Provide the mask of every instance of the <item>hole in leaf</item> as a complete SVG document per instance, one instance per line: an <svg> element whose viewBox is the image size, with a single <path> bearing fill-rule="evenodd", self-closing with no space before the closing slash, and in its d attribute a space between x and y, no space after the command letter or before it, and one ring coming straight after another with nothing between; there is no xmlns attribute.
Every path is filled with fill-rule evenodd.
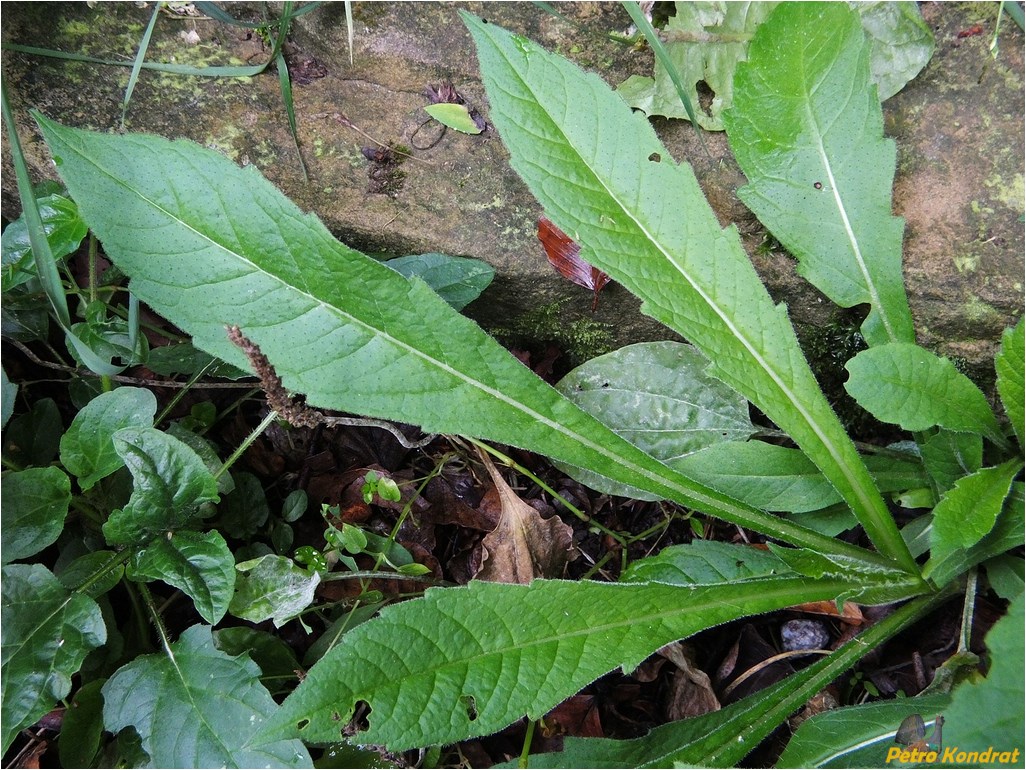
<svg viewBox="0 0 1026 770"><path fill-rule="evenodd" d="M310 720L304 718L297 723L297 730L301 731L306 729L310 724Z"/></svg>
<svg viewBox="0 0 1026 770"><path fill-rule="evenodd" d="M371 712L371 706L365 701L357 701L349 715L349 721L341 730L342 736L346 738L352 737L359 733L369 729L369 716Z"/></svg>
<svg viewBox="0 0 1026 770"><path fill-rule="evenodd" d="M698 95L699 107L706 115L711 115L711 107L715 94L712 88L703 80L696 82L696 91Z"/></svg>
<svg viewBox="0 0 1026 770"><path fill-rule="evenodd" d="M337 711L333 711L331 714L331 719L336 722L341 721L341 716Z"/></svg>
<svg viewBox="0 0 1026 770"><path fill-rule="evenodd" d="M475 721L478 717L475 698L471 695L461 695L460 699L463 704L467 714L468 718L471 722Z"/></svg>
<svg viewBox="0 0 1026 770"><path fill-rule="evenodd" d="M648 156L648 160L656 163L661 162L661 156L658 152L653 152Z"/></svg>

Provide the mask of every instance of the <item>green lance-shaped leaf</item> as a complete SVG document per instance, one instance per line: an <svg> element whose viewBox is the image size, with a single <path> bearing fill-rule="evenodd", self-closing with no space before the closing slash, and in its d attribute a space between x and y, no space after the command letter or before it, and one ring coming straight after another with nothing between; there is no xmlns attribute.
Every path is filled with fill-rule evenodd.
<svg viewBox="0 0 1026 770"><path fill-rule="evenodd" d="M1002 336L1001 348L995 359L995 367L997 374L997 388L1006 412L1018 439L1021 448L1026 448L1026 428L1024 428L1024 389L1024 358L1026 358L1026 344L1024 344L1024 319L1020 319L1014 328L1006 330Z"/></svg>
<svg viewBox="0 0 1026 770"><path fill-rule="evenodd" d="M161 580L181 590L193 599L196 609L204 619L213 624L219 622L225 614L234 592L236 575L234 558L222 536L216 531L201 533L185 531L172 533L168 536L160 535L135 553L130 564L130 576L136 579L150 579Z"/></svg>
<svg viewBox="0 0 1026 770"><path fill-rule="evenodd" d="M0 558L3 564L30 556L56 541L62 531L71 500L70 480L64 472L55 467L31 468L3 476L4 505L0 509L0 544Z"/></svg>
<svg viewBox="0 0 1026 770"><path fill-rule="evenodd" d="M87 653L106 641L106 629L99 607L86 595L68 592L43 565L6 565L2 571L2 677L2 751L5 752L21 729L32 724L49 711L58 700L67 696L71 687L71 678L79 669Z"/></svg>
<svg viewBox="0 0 1026 770"><path fill-rule="evenodd" d="M870 345L914 341L914 332L901 269L903 220L891 215L891 195L896 159L895 142L883 138L883 118L877 91L870 78L870 46L864 35L858 13L842 3L782 3L758 30L749 50L749 62L739 65L735 83L735 106L724 116L731 147L750 184L737 191L742 200L799 261L799 272L831 299L845 308L866 302L872 306L861 332Z"/></svg>
<svg viewBox="0 0 1026 770"><path fill-rule="evenodd" d="M799 347L784 306L775 306L744 252L736 228L721 229L689 166L675 163L643 116L635 114L598 78L528 41L464 13L463 17L474 38L491 107L491 117L511 154L510 162L545 208L548 218L581 245L581 258L602 270L643 299L642 310L685 336L712 361L711 373L738 390L792 436L848 502L878 549L911 570L915 565L863 463L821 391Z"/></svg>
<svg viewBox="0 0 1026 770"><path fill-rule="evenodd" d="M311 760L304 746L297 740L283 740L257 744L252 738L278 707L259 680L261 673L259 667L245 656L231 657L215 648L209 626L193 626L184 632L178 642L169 645L164 654L141 656L118 670L103 687L105 727L115 733L129 726L134 727L154 767L311 767Z"/></svg>
<svg viewBox="0 0 1026 770"><path fill-rule="evenodd" d="M955 485L934 508L931 535L931 557L939 561L950 554L973 546L992 530L1008 496L1013 479L1022 470L1023 462L1015 458L999 466L982 469L957 481Z"/></svg>
<svg viewBox="0 0 1026 770"><path fill-rule="evenodd" d="M688 544L669 546L653 556L640 559L631 563L621 576L621 582L659 582L678 586L723 583L784 574L791 570L780 558L765 550L715 541L698 540Z"/></svg>
<svg viewBox="0 0 1026 770"><path fill-rule="evenodd" d="M193 336L196 345L242 368L248 365L243 353L226 339L225 324L239 325L273 363L287 388L305 394L311 405L421 424L426 431L471 435L530 449L795 544L871 557L868 553L731 500L667 468L618 436L544 383L468 319L455 312L422 281L406 277L340 244L315 217L301 212L252 168L240 169L222 156L189 142L172 142L148 136L113 136L65 128L37 116L60 173L112 260L132 278L132 292ZM770 310L786 326L783 312Z"/></svg>
<svg viewBox="0 0 1026 770"><path fill-rule="evenodd" d="M915 344L893 343L862 351L845 365L850 375L844 387L859 404L881 421L896 424L909 431L922 431L938 425L949 430L983 434L1003 447L1006 441L983 393L946 358L941 357Z"/></svg>
<svg viewBox="0 0 1026 770"><path fill-rule="evenodd" d="M370 704L369 729L359 735L360 742L385 744L394 749L443 743L494 732L527 714L536 719L591 681L619 666L629 671L661 646L726 620L820 598L835 598L853 586L847 581L786 576L693 587L681 587L652 583L632 585L538 580L527 586L473 581L467 588L429 590L424 597L385 609L381 616L356 628L307 673L307 677L268 726L265 739L299 734L306 741L337 741L358 700Z"/></svg>

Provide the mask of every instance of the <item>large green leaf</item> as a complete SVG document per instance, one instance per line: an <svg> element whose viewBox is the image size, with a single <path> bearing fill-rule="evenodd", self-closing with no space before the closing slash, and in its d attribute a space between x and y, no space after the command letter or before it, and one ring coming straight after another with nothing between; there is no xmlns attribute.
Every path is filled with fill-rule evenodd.
<svg viewBox="0 0 1026 770"><path fill-rule="evenodd" d="M260 668L245 656L231 657L215 648L209 626L193 626L184 632L178 642L169 645L163 654L141 656L118 670L103 687L105 727L115 733L130 726L135 728L154 767L175 768L212 767L246 768L251 767L312 767L311 760L304 746L297 740L283 740L258 744L252 739L266 720L277 711L277 706L259 680Z"/></svg>
<svg viewBox="0 0 1026 770"><path fill-rule="evenodd" d="M844 386L860 405L880 420L896 424L909 431L922 431L938 425L949 430L976 433L987 436L1000 444L1004 444L1004 438L984 394L946 358L941 357L917 345L908 343L891 343L862 351L845 365L850 375Z"/></svg>
<svg viewBox="0 0 1026 770"><path fill-rule="evenodd" d="M698 540L688 544L669 546L653 556L640 559L631 563L621 576L621 582L657 582L675 585L702 585L728 582L783 574L790 571L789 567L770 551L715 541Z"/></svg>
<svg viewBox="0 0 1026 770"><path fill-rule="evenodd" d="M34 723L70 691L72 677L79 669L86 654L106 641L106 630L99 607L90 597L67 591L45 567L34 565L6 565L2 571L2 686L2 751L6 752L13 739L21 729Z"/></svg>
<svg viewBox="0 0 1026 770"><path fill-rule="evenodd" d="M142 136L114 136L69 129L38 117L62 177L111 258L132 278L132 292L193 336L196 345L238 366L248 365L243 353L226 339L225 324L236 324L260 346L290 390L306 394L311 405L420 424L426 431L473 435L531 449L796 544L864 554L868 553L739 503L703 487L659 463L577 408L515 359L470 320L457 314L422 281L410 279L338 243L317 219L298 210L252 168L240 169L220 155L193 144ZM789 337L793 344L783 358L798 356L807 381L802 389L790 392L804 412L833 416L823 398L805 390L815 386L782 311L767 304L757 321L767 321L766 338ZM845 478L860 478L858 458L850 447L835 446ZM749 288L770 302L749 263L750 282L735 300L749 306ZM708 208L695 184L683 202ZM605 96L627 112L623 103L603 85ZM869 527L883 543L890 542L877 525Z"/></svg>
<svg viewBox="0 0 1026 770"><path fill-rule="evenodd" d="M125 463L115 449L112 439L114 433L123 428L151 425L156 411L156 399L151 390L141 388L123 387L110 392L100 394L79 411L60 441L61 461L65 468L78 478L83 491L88 490L98 481L121 467Z"/></svg>
<svg viewBox="0 0 1026 770"><path fill-rule="evenodd" d="M369 729L358 736L361 742L385 744L394 749L442 743L496 731L527 714L537 718L599 676L618 666L629 671L661 646L705 628L732 619L819 598L834 598L853 587L847 581L798 578L791 575L694 587L681 587L659 584L612 584L539 580L527 586L474 581L465 588L429 590L424 597L385 609L380 617L354 629L313 668L268 727L267 738L298 734L307 741L337 741L358 700L370 704Z"/></svg>
<svg viewBox="0 0 1026 770"><path fill-rule="evenodd" d="M932 598L910 602L824 659L755 694L715 712L662 725L641 738L626 740L567 738L562 752L529 756L529 767L576 768L674 767L687 766L710 767L728 767L736 765L787 717L827 684L886 639L921 616L939 600ZM515 767L516 763L508 763L499 767ZM882 765L878 760L864 766ZM801 767L800 763L787 766Z"/></svg>
<svg viewBox="0 0 1026 770"><path fill-rule="evenodd" d="M710 372L748 398L798 443L848 502L877 548L912 571L916 567L865 467L817 383L799 347L784 307L774 304L747 257L735 228L721 229L689 166L675 163L643 116L634 113L599 79L532 43L464 13L463 17L474 38L491 107L490 116L511 154L510 162L542 204L549 218L581 245L581 256L643 299L642 310L685 336L713 361ZM815 17L795 20L814 34Z"/></svg>
<svg viewBox="0 0 1026 770"><path fill-rule="evenodd" d="M218 500L216 481L199 456L187 445L164 432L148 427L121 429L113 438L115 448L133 475L133 492L128 504L123 509L114 511L103 526L104 535L110 545L139 545L149 541L154 536L173 532L189 525L197 518L199 504Z"/></svg>
<svg viewBox="0 0 1026 770"><path fill-rule="evenodd" d="M630 345L591 360L571 371L557 385L558 389L583 409L641 449L670 466L680 468L679 459L718 442L748 438L755 429L749 417L747 401L723 383L705 372L711 363L693 345L664 341ZM562 468L576 479L602 492L639 499L654 499L651 495L607 480L593 473L562 464Z"/></svg>
<svg viewBox="0 0 1026 770"><path fill-rule="evenodd" d="M234 558L222 536L216 531L205 533L184 531L159 536L133 554L129 574L135 579L152 579L161 580L181 590L193 599L196 609L203 618L212 624L219 622L227 610L234 591L236 574Z"/></svg>
<svg viewBox="0 0 1026 770"><path fill-rule="evenodd" d="M71 499L70 480L64 472L55 467L31 468L22 471L9 473L3 477L4 504L0 510L0 543L0 558L3 564L33 555L57 540L63 528Z"/></svg>
<svg viewBox="0 0 1026 770"><path fill-rule="evenodd" d="M868 344L915 341L912 320L906 297L901 266L903 221L891 215L891 196L896 158L894 140L884 139L881 104L870 79L869 50L857 13L842 3L782 3L757 33L749 51L749 61L737 68L735 107L724 117L731 147L750 184L738 191L739 196L799 261L799 272L836 303L846 307L868 302L872 308L861 329Z"/></svg>
<svg viewBox="0 0 1026 770"><path fill-rule="evenodd" d="M994 625L985 639L992 665L984 681L965 684L955 690L951 704L945 713L947 722L944 731L945 746L957 747L958 752L982 752L992 748L997 752L1009 752L1004 757L988 766L1021 766L1026 755L1024 707L1026 696L1024 683L1023 628L1024 624L1026 597L1021 595L1010 604L1007 615ZM1013 757L1009 756L1015 749L1018 753Z"/></svg>
<svg viewBox="0 0 1026 770"><path fill-rule="evenodd" d="M1018 439L1021 448L1026 448L1026 434L1024 410L1024 357L1026 357L1026 344L1024 344L1024 319L1020 319L1014 328L1006 330L1002 336L1001 348L995 359L995 367L997 374L997 388L1006 412Z"/></svg>

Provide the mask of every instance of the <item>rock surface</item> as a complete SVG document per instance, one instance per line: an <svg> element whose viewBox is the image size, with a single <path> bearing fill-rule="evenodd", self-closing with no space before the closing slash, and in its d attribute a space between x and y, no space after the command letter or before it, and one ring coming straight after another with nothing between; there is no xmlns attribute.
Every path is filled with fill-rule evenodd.
<svg viewBox="0 0 1026 770"><path fill-rule="evenodd" d="M506 151L493 129L477 137L443 130L424 113L426 86L448 81L487 118L487 106L471 41L455 11L464 7L596 70L614 86L630 74L650 74L652 54L609 41L605 33L627 27L627 15L613 3L560 5L577 25L555 18L529 3L354 3L355 37L351 66L343 3L325 5L297 20L290 36L292 77L313 76L309 83L293 85L300 144L310 178L303 177L273 70L246 80L185 77L144 71L127 110L126 129L191 138L244 163L252 163L304 209L314 211L345 243L368 252L396 255L436 251L485 259L498 269L495 284L467 311L500 336L555 341L579 359L626 342L669 337L665 330L638 312L638 302L619 286L609 285L592 315L590 293L563 280L549 267L535 234L540 208L507 163ZM906 218L905 274L920 341L963 362L970 375L988 386L993 377L991 360L1002 328L1015 322L1023 310L1023 34L1007 17L1001 27L1000 54L992 59L987 47L994 20L990 5L925 3L922 14L936 34L937 50L925 72L884 105L887 133L899 143L894 209ZM721 134L704 135L712 159L699 150L690 126L678 121L655 121L674 158L690 159L722 223L737 222L758 269L777 299L785 301L814 360L837 352L860 322L858 312L839 312L796 277L791 257L761 247L766 233L733 195L744 181ZM67 124L106 130L118 129L129 70L3 52L4 79L35 178L55 176L27 110L35 108ZM126 3L100 5L4 3L2 40L111 58L131 58L152 11ZM260 39L244 29L206 20L161 18L156 25L149 59L201 65L267 61L269 50ZM372 139L408 149L413 158L377 173L362 149L376 147ZM6 219L18 215L16 191L6 140L3 158L3 212ZM227 7L237 17L258 21L265 5L233 3ZM986 33L960 39L957 32L981 23Z"/></svg>

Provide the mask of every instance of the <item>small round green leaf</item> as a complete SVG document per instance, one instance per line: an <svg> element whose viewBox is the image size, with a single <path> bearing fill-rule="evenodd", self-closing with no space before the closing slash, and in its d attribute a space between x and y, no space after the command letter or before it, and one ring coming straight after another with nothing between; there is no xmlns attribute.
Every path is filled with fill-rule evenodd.
<svg viewBox="0 0 1026 770"><path fill-rule="evenodd" d="M435 119L444 125L466 134L480 134L481 130L470 115L467 105L451 103L441 103L425 106L425 111Z"/></svg>

